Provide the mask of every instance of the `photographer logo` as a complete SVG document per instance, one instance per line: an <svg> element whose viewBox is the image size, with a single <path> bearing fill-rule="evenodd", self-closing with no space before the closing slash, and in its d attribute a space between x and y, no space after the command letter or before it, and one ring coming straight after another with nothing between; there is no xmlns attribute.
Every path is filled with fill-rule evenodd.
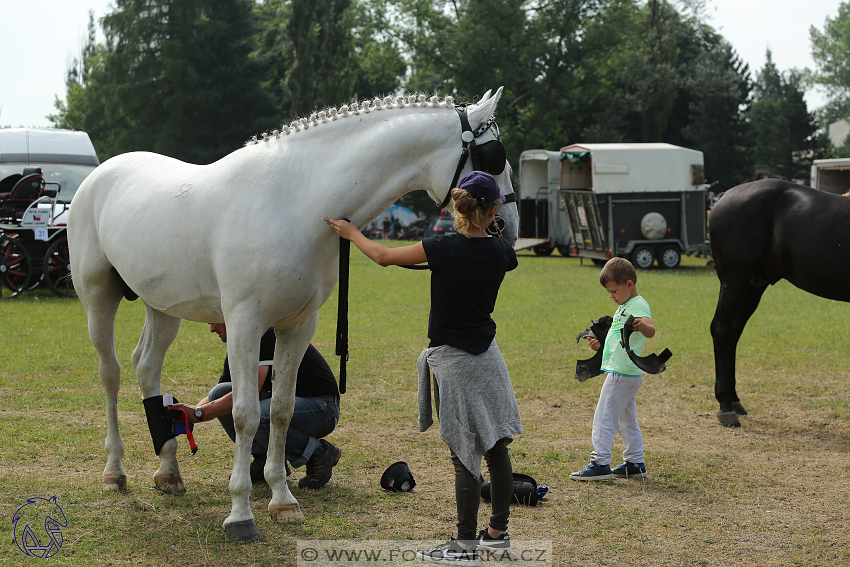
<svg viewBox="0 0 850 567"><path fill-rule="evenodd" d="M57 495L49 499L34 497L27 500L14 514L12 520L14 540L21 552L30 557L45 559L54 556L63 545L63 539L62 528L66 528L68 523L64 512L57 502Z"/></svg>

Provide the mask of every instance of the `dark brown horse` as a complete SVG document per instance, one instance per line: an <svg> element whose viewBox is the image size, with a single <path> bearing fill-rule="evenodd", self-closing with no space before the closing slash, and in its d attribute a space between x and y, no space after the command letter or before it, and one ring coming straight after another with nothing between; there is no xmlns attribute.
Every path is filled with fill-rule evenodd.
<svg viewBox="0 0 850 567"><path fill-rule="evenodd" d="M758 306L763 293L771 285L784 278L800 289L828 299L850 302L850 198L775 179L764 179L735 187L727 191L714 206L709 218L709 233L715 269L721 284L717 307L711 326L714 347L716 376L715 395L720 405L717 417L721 424L728 427L740 427L738 416L747 413L736 392L735 363L737 344L747 322Z"/></svg>

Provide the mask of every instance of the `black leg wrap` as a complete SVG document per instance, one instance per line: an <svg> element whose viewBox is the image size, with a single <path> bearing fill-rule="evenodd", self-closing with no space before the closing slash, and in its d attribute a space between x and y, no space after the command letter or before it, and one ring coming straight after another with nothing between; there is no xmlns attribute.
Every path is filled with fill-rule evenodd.
<svg viewBox="0 0 850 567"><path fill-rule="evenodd" d="M159 455L164 444L170 439L176 437L173 431L173 422L168 418L167 408L163 406L163 395L158 396L153 396L143 400L143 403L156 455Z"/></svg>
<svg viewBox="0 0 850 567"><path fill-rule="evenodd" d="M583 382L602 373L601 367L603 352L602 344L591 358L578 360L576 364L576 378L579 382ZM613 322L613 318L609 316L604 316L598 319L594 320L592 326L576 336L577 343L583 338L589 337L594 338L603 344L608 331Z"/></svg>

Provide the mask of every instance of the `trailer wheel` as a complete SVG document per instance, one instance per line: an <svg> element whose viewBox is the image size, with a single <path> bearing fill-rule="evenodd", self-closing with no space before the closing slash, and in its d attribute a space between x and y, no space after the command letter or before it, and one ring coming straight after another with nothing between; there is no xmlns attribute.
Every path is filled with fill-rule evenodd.
<svg viewBox="0 0 850 567"><path fill-rule="evenodd" d="M546 244L543 244L532 247L532 250L536 256L547 256L551 255L555 248L556 247Z"/></svg>
<svg viewBox="0 0 850 567"><path fill-rule="evenodd" d="M570 257L571 247L562 245L557 247L558 251L560 255L566 257Z"/></svg>
<svg viewBox="0 0 850 567"><path fill-rule="evenodd" d="M652 249L647 246L639 246L633 251L631 260L635 267L639 269L649 269L655 260L655 255Z"/></svg>
<svg viewBox="0 0 850 567"><path fill-rule="evenodd" d="M673 246L667 246L661 250L658 260L660 267L667 269L672 269L676 268L680 265L681 255L677 247Z"/></svg>

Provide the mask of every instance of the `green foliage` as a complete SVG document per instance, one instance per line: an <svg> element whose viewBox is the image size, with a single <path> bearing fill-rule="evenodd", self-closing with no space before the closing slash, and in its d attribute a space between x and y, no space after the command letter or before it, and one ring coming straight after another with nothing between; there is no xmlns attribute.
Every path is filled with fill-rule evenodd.
<svg viewBox="0 0 850 567"><path fill-rule="evenodd" d="M764 172L759 177L776 177L789 180L800 180L807 183L813 153L819 141L816 135L817 127L814 116L808 112L803 96L802 80L799 73L791 72L787 74L780 73L772 61L771 53L768 49L766 63L756 82L755 99L751 113L751 117L754 145L754 162Z"/></svg>
<svg viewBox="0 0 850 567"><path fill-rule="evenodd" d="M250 57L255 30L251 12L252 0L117 0L114 10L102 20L106 43L85 60L92 70L76 83L64 109L60 107L59 121L88 131L102 158L133 150L149 150L197 163L214 161L238 147L261 122L267 122L271 109L267 95L260 87L260 68Z"/></svg>
<svg viewBox="0 0 850 567"><path fill-rule="evenodd" d="M810 29L812 48L812 55L817 68L810 77L813 82L824 87L829 98L825 114L825 118L827 123L850 116L850 46L850 3L843 1L838 8L838 14L833 18L827 18L822 31L813 26Z"/></svg>
<svg viewBox="0 0 850 567"><path fill-rule="evenodd" d="M683 136L691 142L688 146L700 149L704 154L706 178L709 182L717 182L717 191L722 191L752 179L751 152L751 137L747 116L750 105L749 94L752 89L748 66L742 62L729 43L715 35L709 48L698 55L692 66L691 99L689 103L690 122L682 131Z"/></svg>
<svg viewBox="0 0 850 567"><path fill-rule="evenodd" d="M119 0L102 22L106 42L95 45L94 20L90 20L88 40L69 70L65 101L56 100L55 125L88 131L103 159L125 151L145 149L196 162L208 162L238 147L246 138L317 109L401 91L450 94L460 101L473 102L490 88L505 87L497 115L510 162L516 163L522 151L532 148L556 149L577 142L666 142L703 151L707 178L722 190L756 177L756 165L778 177L805 180L811 159L827 155L825 137L816 134L815 121L803 98L803 72L781 72L769 61L755 83L731 45L707 23L702 0L290 0ZM850 10L845 2L823 32L811 29L819 71L806 79L826 86L833 97L832 114L846 111L846 62ZM416 210L428 206L426 197L415 193L403 202Z"/></svg>

